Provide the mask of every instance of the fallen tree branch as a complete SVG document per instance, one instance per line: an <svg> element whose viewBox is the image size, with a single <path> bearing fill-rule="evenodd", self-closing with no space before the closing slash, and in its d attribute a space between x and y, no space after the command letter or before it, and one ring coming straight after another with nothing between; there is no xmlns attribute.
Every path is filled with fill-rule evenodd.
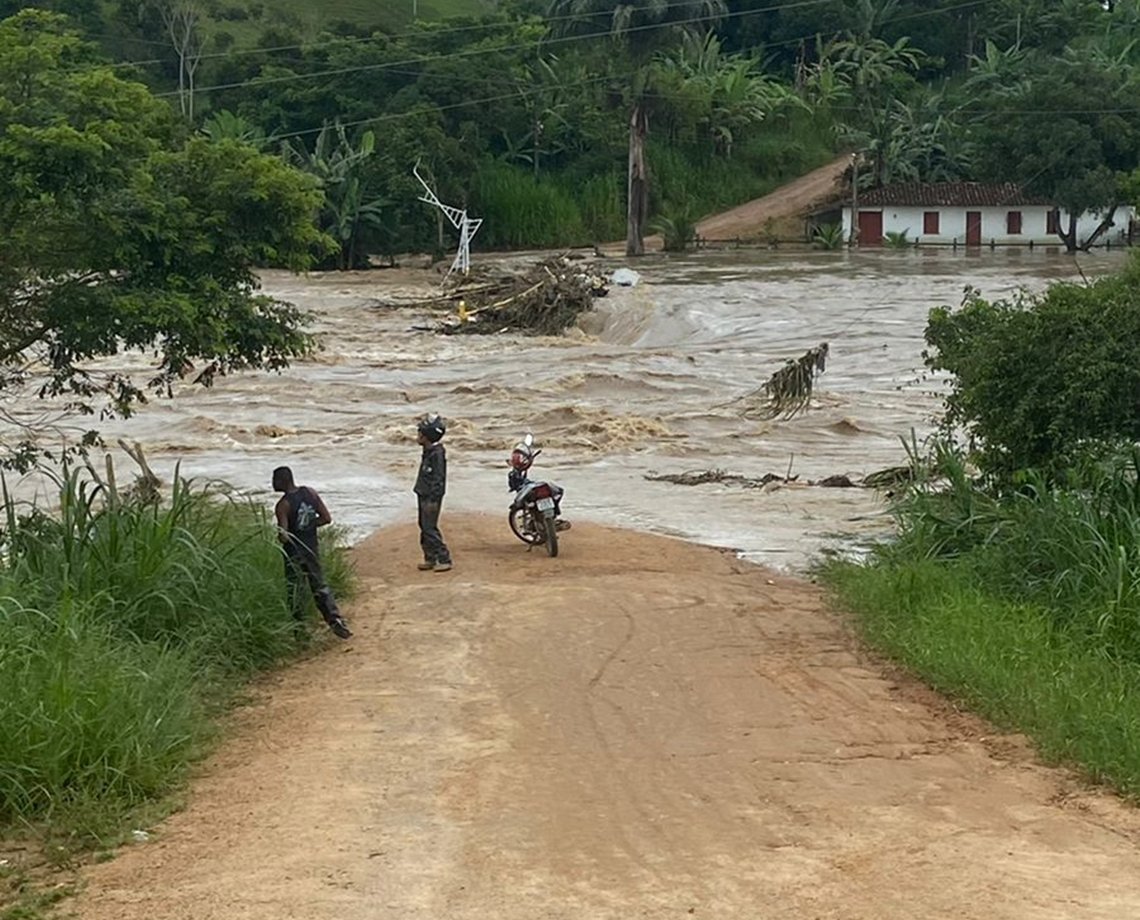
<svg viewBox="0 0 1140 920"><path fill-rule="evenodd" d="M816 377L824 372L829 349L828 343L824 342L817 347L810 349L797 359L788 359L783 368L777 371L761 386L716 408L738 405L741 416L766 420L778 418L787 420L804 411L809 407Z"/></svg>
<svg viewBox="0 0 1140 920"><path fill-rule="evenodd" d="M593 308L593 301L607 292L605 278L588 263L573 262L565 257L556 257L537 264L522 272L502 275L493 281L463 285L446 297L448 301L463 301L462 315L446 320L434 330L443 334L495 334L505 331L516 331L539 335L558 335L574 323L580 314Z"/></svg>

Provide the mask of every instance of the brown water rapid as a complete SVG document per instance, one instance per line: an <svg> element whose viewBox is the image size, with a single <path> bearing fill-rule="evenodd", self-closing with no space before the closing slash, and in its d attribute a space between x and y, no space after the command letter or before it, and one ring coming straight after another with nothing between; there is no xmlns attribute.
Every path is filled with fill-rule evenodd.
<svg viewBox="0 0 1140 920"><path fill-rule="evenodd" d="M884 507L872 491L790 485L757 490L728 485L680 486L645 480L646 473L718 468L754 477L789 469L803 481L841 473L853 478L906 461L900 438L929 433L938 407L938 381L922 380L922 333L930 307L958 303L966 284L994 296L1111 270L1121 259L1116 253L1073 257L1042 252L880 252L830 254L736 253L638 261L641 285L614 289L574 333L560 338L444 337L413 329L436 318L421 309L380 307L376 302L429 295L439 275L411 271L295 276L267 272L265 290L315 313L323 350L281 375L251 374L223 379L210 391L184 386L172 400L155 401L132 420L108 425L107 433L143 442L158 474L168 477L178 461L184 475L225 480L270 502L269 471L279 463L293 466L299 480L319 488L334 516L358 538L384 524L413 517L414 421L422 413L435 410L450 419L448 509L503 513L503 539L509 541L505 459L513 442L529 429L545 450L534 470L566 487L565 515L669 534L736 549L749 559L798 570L824 545L877 538L890 530ZM831 356L808 413L788 421L750 422L725 402L757 387L784 362L827 340Z"/></svg>

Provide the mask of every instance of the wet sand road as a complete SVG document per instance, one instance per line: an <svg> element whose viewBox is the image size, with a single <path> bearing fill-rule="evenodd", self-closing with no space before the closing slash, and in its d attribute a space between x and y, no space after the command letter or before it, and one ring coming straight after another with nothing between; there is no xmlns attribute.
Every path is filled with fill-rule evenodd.
<svg viewBox="0 0 1140 920"><path fill-rule="evenodd" d="M564 535L564 554L554 561L512 542L500 519L454 516L445 522L458 567L448 575L416 573L417 546L410 528L381 531L357 550L363 593L350 609L358 637L272 679L195 785L185 811L172 817L150 840L87 872L85 893L69 906L86 920L283 920L704 917L721 918L1122 918L1140 916L1140 818L1110 796L1079 791L1065 773L1035 766L1013 740L984 738L985 726L954 714L905 680L891 679L861 655L812 585L738 562L729 553L585 524Z"/></svg>

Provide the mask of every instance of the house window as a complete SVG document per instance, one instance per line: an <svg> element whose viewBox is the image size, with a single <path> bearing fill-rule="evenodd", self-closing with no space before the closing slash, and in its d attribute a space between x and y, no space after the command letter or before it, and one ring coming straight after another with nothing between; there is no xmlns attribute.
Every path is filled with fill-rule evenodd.
<svg viewBox="0 0 1140 920"><path fill-rule="evenodd" d="M939 235L939 211L925 211L923 217L923 233L926 235Z"/></svg>
<svg viewBox="0 0 1140 920"><path fill-rule="evenodd" d="M1055 234L1059 233L1059 212L1055 210L1050 210L1046 216L1046 232L1050 234Z"/></svg>
<svg viewBox="0 0 1140 920"><path fill-rule="evenodd" d="M1022 213L1019 211L1009 211L1007 214L1007 234L1012 235L1017 235L1022 233Z"/></svg>

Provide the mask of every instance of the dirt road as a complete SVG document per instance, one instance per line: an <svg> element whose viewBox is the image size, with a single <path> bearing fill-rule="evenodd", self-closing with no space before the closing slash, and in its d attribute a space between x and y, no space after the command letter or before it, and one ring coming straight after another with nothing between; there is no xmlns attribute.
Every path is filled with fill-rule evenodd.
<svg viewBox="0 0 1140 920"><path fill-rule="evenodd" d="M850 157L845 155L782 186L769 195L750 201L724 212L709 217L699 222L697 229L702 238L716 240L740 238L744 240L757 239L765 234L768 221L775 221L801 215L810 207L837 197L840 191L837 182L850 165Z"/></svg>
<svg viewBox="0 0 1140 920"><path fill-rule="evenodd" d="M1120 918L1140 916L1140 817L1108 796L1080 791L1064 773L1035 766L1015 739L985 737L986 728L864 659L811 585L739 563L729 554L664 539L582 525L564 535L564 554L554 561L513 541L500 519L451 518L444 522L458 565L449 575L417 573L415 536L408 527L379 533L358 550L364 592L351 608L356 638L274 678L194 785L187 809L156 830L154 838L87 872L87 891L70 906L86 920L372 920L537 920L541 918L957 918Z"/></svg>
<svg viewBox="0 0 1140 920"><path fill-rule="evenodd" d="M802 216L813 206L835 199L840 193L839 180L850 164L850 155L845 155L781 186L769 194L699 220L696 233L703 239L754 241L762 239L772 231L779 238L803 233ZM597 248L608 256L616 257L625 252L625 240L610 242ZM662 249L661 235L652 235L645 238L646 252L654 252Z"/></svg>

